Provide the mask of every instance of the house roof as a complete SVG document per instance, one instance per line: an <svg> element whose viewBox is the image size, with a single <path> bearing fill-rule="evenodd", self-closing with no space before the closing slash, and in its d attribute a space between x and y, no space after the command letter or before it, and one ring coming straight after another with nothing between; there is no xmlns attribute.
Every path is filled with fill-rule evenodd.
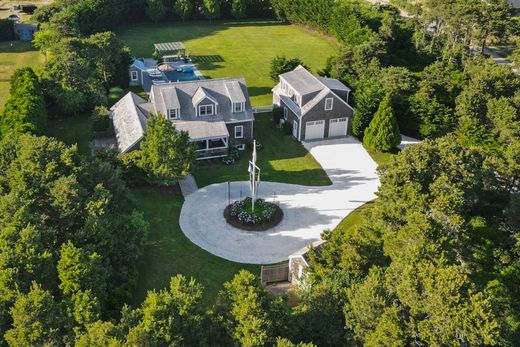
<svg viewBox="0 0 520 347"><path fill-rule="evenodd" d="M190 139L195 140L199 140L217 137L229 137L229 133L226 126L225 122L221 121L212 122L202 121L175 121L174 123L177 130L182 131L188 131Z"/></svg>
<svg viewBox="0 0 520 347"><path fill-rule="evenodd" d="M167 114L167 107L169 95L176 95L180 106L180 120L189 121L200 121L202 117L197 117L195 107L197 101L204 97L212 99L218 104L217 109L217 114L213 116L209 116L207 120L212 121L238 122L241 121L252 121L254 118L248 95L247 89L244 78L223 78L219 79L195 80L182 82L153 85L151 91L151 95L156 113ZM245 101L245 106L242 112L232 113L232 103L228 88L230 82L235 87L234 93L241 92ZM240 96L233 94L234 99ZM162 92L169 89L167 93Z"/></svg>
<svg viewBox="0 0 520 347"><path fill-rule="evenodd" d="M185 47L182 42L168 42L166 43L158 43L154 44L154 46L155 50L159 53L172 52L183 50L185 50Z"/></svg>
<svg viewBox="0 0 520 347"><path fill-rule="evenodd" d="M15 23L14 26L14 30L38 30L38 24L27 24Z"/></svg>
<svg viewBox="0 0 520 347"><path fill-rule="evenodd" d="M308 261L309 263L308 253L311 247L315 248L319 253L321 246L327 241L319 239L321 240L319 240L315 241L301 249L289 255L289 258L294 258L301 257L305 262L308 267L309 265Z"/></svg>
<svg viewBox="0 0 520 347"><path fill-rule="evenodd" d="M230 81L225 83L225 84L228 94L229 97L233 103L242 103L246 101L246 99L238 81Z"/></svg>
<svg viewBox="0 0 520 347"><path fill-rule="evenodd" d="M350 92L352 90L338 80L336 79L318 76L317 79L321 82L327 87L332 90L346 91Z"/></svg>
<svg viewBox="0 0 520 347"><path fill-rule="evenodd" d="M280 75L295 91L301 95L304 95L319 91L323 88L323 84L314 76L307 70L302 66L300 65L293 70L286 73Z"/></svg>
<svg viewBox="0 0 520 347"><path fill-rule="evenodd" d="M119 151L123 153L130 151L144 136L148 114L147 108L148 108L147 102L136 94L129 92L126 95L110 108L111 114L113 121Z"/></svg>

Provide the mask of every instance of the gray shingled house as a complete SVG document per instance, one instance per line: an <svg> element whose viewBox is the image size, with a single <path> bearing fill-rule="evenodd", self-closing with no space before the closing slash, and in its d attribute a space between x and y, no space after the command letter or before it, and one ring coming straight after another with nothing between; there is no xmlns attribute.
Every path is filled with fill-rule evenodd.
<svg viewBox="0 0 520 347"><path fill-rule="evenodd" d="M306 269L310 267L309 261L308 254L311 247L318 252L320 252L322 246L326 241L322 240L318 240L313 242L309 245L299 250L292 254L288 256L289 262L288 280L294 285L300 285L305 283Z"/></svg>
<svg viewBox="0 0 520 347"><path fill-rule="evenodd" d="M280 75L278 84L272 89L273 95L273 104L282 107L284 112L283 119L292 125L293 136L300 141L346 136L355 110L348 103L350 89L338 80L334 79L314 76L302 66L299 66L292 71Z"/></svg>
<svg viewBox="0 0 520 347"><path fill-rule="evenodd" d="M130 91L110 109L116 135L118 150L123 153L139 148L140 143L146 131L146 125L150 114L161 114L171 121L179 131L187 131L192 141L197 143L199 159L213 158L227 155L229 147L244 149L246 144L251 143L253 136L253 124L254 118L244 78L224 78L216 79L200 80L153 85L148 102Z"/></svg>

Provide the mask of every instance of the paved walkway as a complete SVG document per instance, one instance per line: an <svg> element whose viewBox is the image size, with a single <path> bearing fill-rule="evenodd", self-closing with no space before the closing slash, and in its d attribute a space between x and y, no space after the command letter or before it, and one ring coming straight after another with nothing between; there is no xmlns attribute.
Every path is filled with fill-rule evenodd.
<svg viewBox="0 0 520 347"><path fill-rule="evenodd" d="M227 224L223 216L223 211L228 202L228 183L215 184L202 188L186 197L180 216L180 226L187 237L194 243L213 254L232 261L257 264L268 264L283 261L292 253L319 239L322 230L334 228L349 213L361 205L375 198L375 193L379 185L379 179L376 173L376 164L357 140L353 138L345 138L336 140L322 141L306 143L305 146L327 172L333 184L328 186L316 187L270 182L261 182L259 189L259 197L278 203L284 212L284 218L278 226L266 232L248 232L237 229ZM231 201L242 198L249 194L249 182L231 182Z"/></svg>
<svg viewBox="0 0 520 347"><path fill-rule="evenodd" d="M186 197L190 194L195 193L198 189L198 187L194 178L191 174L187 176L182 180L178 182L182 193L184 197Z"/></svg>
<svg viewBox="0 0 520 347"><path fill-rule="evenodd" d="M398 146L399 149L403 150L409 146L417 144L421 142L421 140L417 139L401 134L401 142Z"/></svg>

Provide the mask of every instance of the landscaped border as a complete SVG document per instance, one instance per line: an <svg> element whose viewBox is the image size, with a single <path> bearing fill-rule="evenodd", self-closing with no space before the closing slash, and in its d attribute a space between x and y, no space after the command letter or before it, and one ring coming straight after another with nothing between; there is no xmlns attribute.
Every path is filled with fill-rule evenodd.
<svg viewBox="0 0 520 347"><path fill-rule="evenodd" d="M276 208L272 218L269 222L261 224L244 224L239 221L237 217L231 216L231 205L226 206L224 210L224 217L227 223L236 228L247 231L265 231L269 229L273 228L279 224L282 220L284 216L282 209L277 205L273 204Z"/></svg>

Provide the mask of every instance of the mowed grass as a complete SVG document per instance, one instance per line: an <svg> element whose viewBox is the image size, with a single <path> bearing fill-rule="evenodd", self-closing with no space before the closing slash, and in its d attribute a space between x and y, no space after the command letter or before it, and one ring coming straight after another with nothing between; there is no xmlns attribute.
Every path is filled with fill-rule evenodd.
<svg viewBox="0 0 520 347"><path fill-rule="evenodd" d="M318 162L314 158L303 146L291 136L283 134L281 130L274 126L271 113L255 115L254 130L255 136L265 147L257 152L257 164L261 170L261 181L269 181L314 186L330 185L331 181ZM249 180L248 163L251 158L251 150L240 151L240 160L232 165L225 165L220 160L216 160L200 162L198 167L194 170L193 174L199 187L203 187L210 184L231 181Z"/></svg>
<svg viewBox="0 0 520 347"><path fill-rule="evenodd" d="M171 277L181 273L188 278L193 277L205 287L204 301L208 306L214 303L215 298L224 283L229 280L241 269L246 269L256 275L260 275L260 266L254 265L234 263L215 256L193 244L182 232L179 226L179 217L184 198L168 193L162 193L155 190L143 190L133 190L131 196L137 208L144 213L147 220L150 224L150 232L144 247L144 253L141 259L142 263L139 270L139 278L138 285L133 298L134 304L138 304L142 302L148 290L154 289L158 290L167 287Z"/></svg>
<svg viewBox="0 0 520 347"><path fill-rule="evenodd" d="M43 62L43 56L28 42L13 41L9 42L0 42L0 109L2 109L6 102L9 96L10 86L10 80L11 76L16 69L27 66L34 68L40 66Z"/></svg>
<svg viewBox="0 0 520 347"><path fill-rule="evenodd" d="M336 226L335 230L340 230L347 231L361 224L363 220L363 215L373 207L374 201L370 201L362 205L350 213Z"/></svg>
<svg viewBox="0 0 520 347"><path fill-rule="evenodd" d="M118 31L118 36L131 48L133 56L140 57L151 57L154 49L152 44L164 42L182 41L185 45L189 54L193 56L198 67L206 78L239 77L245 77L253 105L268 105L272 103L271 89L276 83L269 78L270 62L275 56L298 57L315 73L319 70L324 68L328 57L337 54L339 47L334 40L323 35L308 31L293 25L281 24L275 21L252 21L239 22L229 21L215 21L211 24L207 21L193 21L184 23L141 24L125 27Z"/></svg>
<svg viewBox="0 0 520 347"><path fill-rule="evenodd" d="M92 121L88 114L86 115L73 116L66 118L51 118L48 122L46 135L54 137L68 145L72 145L76 144L78 147L78 152L85 155L90 154L89 144L92 134Z"/></svg>

